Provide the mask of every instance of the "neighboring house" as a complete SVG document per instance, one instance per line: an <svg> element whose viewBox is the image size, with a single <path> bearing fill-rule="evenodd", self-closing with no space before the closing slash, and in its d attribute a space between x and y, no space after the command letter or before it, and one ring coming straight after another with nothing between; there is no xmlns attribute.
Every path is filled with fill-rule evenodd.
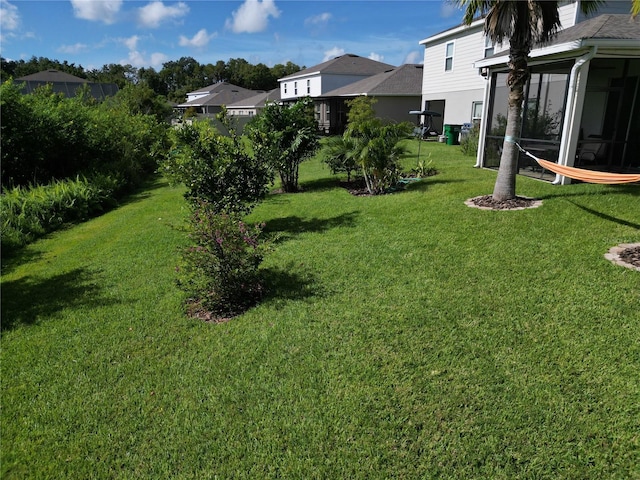
<svg viewBox="0 0 640 480"><path fill-rule="evenodd" d="M576 160L593 168L624 170L639 168L637 140L640 136L637 130L640 95L638 88L640 48L639 19L632 23L629 16L630 2L613 1L602 5L597 16L587 17L580 12L578 1L563 3L559 9L563 29L551 43L530 52L531 79L527 85L521 136L525 145L539 156L573 166ZM507 88L506 83L508 44L492 46L483 33L483 19L478 19L469 26L459 26L420 41L425 47L422 93L423 108L441 112L443 124L475 123L481 127L477 166L498 167L506 119ZM531 162L522 157L521 173L531 170ZM551 177L565 184L567 179Z"/></svg>
<svg viewBox="0 0 640 480"><path fill-rule="evenodd" d="M245 117L252 117L258 114L265 106L267 102L274 102L278 103L281 101L280 94L280 89L276 88L268 92L262 92L255 95L228 105L227 106L227 111L230 116Z"/></svg>
<svg viewBox="0 0 640 480"><path fill-rule="evenodd" d="M222 106L226 106L248 98L254 96L260 92L243 88L226 82L221 82L187 93L187 102L178 105L178 110L184 111L189 108L194 108L197 113L207 116L212 116L218 113L222 110Z"/></svg>
<svg viewBox="0 0 640 480"><path fill-rule="evenodd" d="M339 132L345 127L347 122L346 113L348 109L345 102L359 96L367 96L377 99L373 106L376 116L384 121L400 122L405 121L416 122L415 115L409 114L409 111L419 109L420 105L423 66L416 64L406 64L396 67L323 94L316 105L316 114L319 120L323 104L325 111L328 109L343 113L340 117L336 118L337 122L332 127Z"/></svg>
<svg viewBox="0 0 640 480"><path fill-rule="evenodd" d="M22 92L26 94L31 93L38 88L43 86L50 85L54 93L61 93L70 98L76 96L78 88L88 86L91 96L100 101L106 97L115 95L118 91L118 85L111 83L94 83L87 80L61 71L51 69L15 79L15 84L24 84Z"/></svg>
<svg viewBox="0 0 640 480"><path fill-rule="evenodd" d="M326 93L375 75L395 68L394 66L351 54L346 54L279 79L281 100L285 102L293 102L304 97L310 97L315 100L316 114L320 129L328 133L335 133L339 132L346 113L344 109L344 102L325 98Z"/></svg>

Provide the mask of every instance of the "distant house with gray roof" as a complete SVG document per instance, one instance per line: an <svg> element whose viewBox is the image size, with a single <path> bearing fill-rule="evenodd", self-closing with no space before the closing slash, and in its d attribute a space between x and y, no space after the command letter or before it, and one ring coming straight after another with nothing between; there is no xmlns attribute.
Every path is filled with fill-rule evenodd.
<svg viewBox="0 0 640 480"><path fill-rule="evenodd" d="M344 102L331 102L326 100L326 93L395 68L394 66L352 54L346 54L279 79L281 101L286 102L294 102L301 98L309 97L315 100L316 116L320 129L327 133L336 133L341 131L346 115L344 108Z"/></svg>
<svg viewBox="0 0 640 480"><path fill-rule="evenodd" d="M198 114L202 114L208 116L212 116L220 112L223 107L254 96L260 92L248 89L226 82L218 82L218 83L187 93L187 101L177 106L178 109L184 111L192 107Z"/></svg>
<svg viewBox="0 0 640 480"><path fill-rule="evenodd" d="M262 92L242 100L227 105L227 111L230 116L245 117L252 117L258 114L265 106L269 102L274 102L278 103L281 101L280 90L281 89L277 88L266 92Z"/></svg>
<svg viewBox="0 0 640 480"><path fill-rule="evenodd" d="M22 92L26 94L32 93L38 88L50 85L54 93L60 93L70 98L76 96L78 89L82 87L88 87L92 97L98 100L102 100L107 97L115 95L119 90L117 85L113 83L103 83L91 82L85 79L57 70L52 69L28 75L15 79L16 84L23 84Z"/></svg>
<svg viewBox="0 0 640 480"><path fill-rule="evenodd" d="M388 122L416 121L415 115L411 115L408 111L420 109L421 101L421 88L423 73L423 66L419 64L405 64L399 67L393 67L383 72L325 93L321 97L320 101L328 105L328 109L344 113L333 126L337 131L341 131L347 124L346 113L348 109L345 102L359 96L375 97L376 101L373 107L377 117Z"/></svg>

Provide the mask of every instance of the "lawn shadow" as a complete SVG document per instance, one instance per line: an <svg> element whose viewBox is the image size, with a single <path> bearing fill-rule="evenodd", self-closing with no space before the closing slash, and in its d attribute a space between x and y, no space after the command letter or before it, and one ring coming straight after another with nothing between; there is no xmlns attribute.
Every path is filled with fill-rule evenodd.
<svg viewBox="0 0 640 480"><path fill-rule="evenodd" d="M83 268L78 268L71 271L45 279L27 276L16 280L4 282L2 286L1 296L2 318L0 329L4 331L11 329L18 325L35 325L65 308L96 307L114 304L119 301L104 296L94 274Z"/></svg>
<svg viewBox="0 0 640 480"><path fill-rule="evenodd" d="M268 268L262 270L263 277L265 281L266 289L266 293L263 302L277 302L285 300L301 300L322 295L322 290L311 274L307 274L293 273L294 267L282 269Z"/></svg>
<svg viewBox="0 0 640 480"><path fill-rule="evenodd" d="M10 249L3 249L0 270L1 275L6 275L12 272L21 265L31 262L35 262L42 258L43 253L26 246L25 247Z"/></svg>
<svg viewBox="0 0 640 480"><path fill-rule="evenodd" d="M582 210L605 220L610 221L615 223L633 228L640 231L640 224L612 216L598 211L591 208L580 205L572 201L568 200L567 201Z"/></svg>
<svg viewBox="0 0 640 480"><path fill-rule="evenodd" d="M339 215L333 218L323 219L317 218L305 219L294 215L282 218L277 218L267 221L264 230L266 234L288 234L292 235L310 232L320 233L338 227L351 227L355 226L355 221L359 213L357 210Z"/></svg>
<svg viewBox="0 0 640 480"><path fill-rule="evenodd" d="M570 186L564 186L557 192L545 195L541 195L536 198L543 199L559 198L580 197L585 197L597 195L631 195L636 196L640 195L640 185L610 185L608 189L596 191L584 191L586 190L576 191L572 190Z"/></svg>
<svg viewBox="0 0 640 480"><path fill-rule="evenodd" d="M339 181L337 177L327 177L323 178L309 181L301 182L301 192L319 191L330 190L339 187Z"/></svg>
<svg viewBox="0 0 640 480"><path fill-rule="evenodd" d="M423 178L419 181L408 184L406 190L409 191L422 191L426 190L432 186L440 184L444 184L461 183L465 180L437 178L438 174L435 175Z"/></svg>

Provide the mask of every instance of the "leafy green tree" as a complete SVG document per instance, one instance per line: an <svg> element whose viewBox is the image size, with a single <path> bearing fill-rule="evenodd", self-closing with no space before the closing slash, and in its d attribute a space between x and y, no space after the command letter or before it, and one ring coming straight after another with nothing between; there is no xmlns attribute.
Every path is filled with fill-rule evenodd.
<svg viewBox="0 0 640 480"><path fill-rule="evenodd" d="M194 121L193 124L184 124L178 128L171 130L172 146L166 158L162 163L161 170L173 183L182 183L188 188L184 195L194 208L204 202L216 213L246 213L266 195L271 176L268 166L263 162L248 154L243 144L231 128L231 136L223 136L207 121ZM226 120L222 117L223 125Z"/></svg>
<svg viewBox="0 0 640 480"><path fill-rule="evenodd" d="M172 115L172 108L163 97L156 95L154 91L145 84L136 84L138 85L129 84L117 92L114 97L106 99L105 102L116 108L120 107L125 109L131 115L153 115L160 122L166 121Z"/></svg>
<svg viewBox="0 0 640 480"><path fill-rule="evenodd" d="M519 137L522 123L522 107L524 95L524 88L529 78L528 56L534 43L549 41L556 33L560 25L558 9L559 1L543 0L510 1L506 0L458 0L458 4L465 8L464 21L468 26L479 15L485 15L484 31L493 42L500 43L509 38L509 53L507 85L509 86L508 109L505 137L498 174L493 193L493 198L498 201L516 198L516 179L519 151L514 142ZM583 13L591 13L596 11L602 1L580 1L579 5Z"/></svg>
<svg viewBox="0 0 640 480"><path fill-rule="evenodd" d="M300 163L314 154L319 146L318 128L314 113L313 102L310 98L304 98L291 105L275 103L268 103L262 111L252 121L247 127L249 137L256 157L264 161L279 174L282 188L285 192L298 192L298 176Z"/></svg>
<svg viewBox="0 0 640 480"><path fill-rule="evenodd" d="M381 121L377 118L373 107L377 103L377 99L367 96L359 96L346 102L346 104L349 109L347 116L348 129L352 132L358 131L361 125L371 126L371 122L381 126Z"/></svg>

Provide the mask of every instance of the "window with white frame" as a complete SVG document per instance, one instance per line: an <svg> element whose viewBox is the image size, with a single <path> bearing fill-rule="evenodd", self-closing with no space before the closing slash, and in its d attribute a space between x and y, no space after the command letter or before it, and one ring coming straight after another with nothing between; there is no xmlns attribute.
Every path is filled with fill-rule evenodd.
<svg viewBox="0 0 640 480"><path fill-rule="evenodd" d="M310 80L311 79L307 79L306 83L306 87L307 91L306 93L309 94L311 93Z"/></svg>
<svg viewBox="0 0 640 480"><path fill-rule="evenodd" d="M297 95L298 93L297 82L298 81L294 82L294 95Z"/></svg>
<svg viewBox="0 0 640 480"><path fill-rule="evenodd" d="M445 61L445 71L451 71L453 65L454 43L450 42L446 44Z"/></svg>
<svg viewBox="0 0 640 480"><path fill-rule="evenodd" d="M284 85L284 94L287 94L287 83L282 84Z"/></svg>
<svg viewBox="0 0 640 480"><path fill-rule="evenodd" d="M490 37L486 36L485 38L484 53L484 58L486 58L494 54L494 44L491 40Z"/></svg>
<svg viewBox="0 0 640 480"><path fill-rule="evenodd" d="M479 126L482 116L483 106L483 102L481 101L475 101L473 102L472 103L472 113L471 118L473 126L474 125Z"/></svg>

